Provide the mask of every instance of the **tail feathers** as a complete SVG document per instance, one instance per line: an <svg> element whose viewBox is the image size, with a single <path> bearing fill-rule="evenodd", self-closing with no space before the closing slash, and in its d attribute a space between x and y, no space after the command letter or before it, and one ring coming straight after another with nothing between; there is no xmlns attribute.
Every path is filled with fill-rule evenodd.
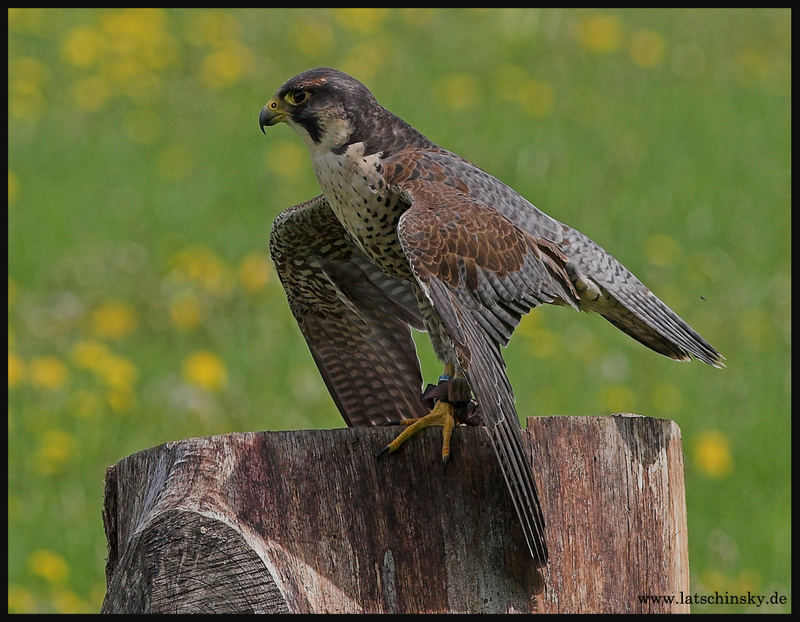
<svg viewBox="0 0 800 622"><path fill-rule="evenodd" d="M724 368L724 357L666 305L650 292L623 303L615 298L616 304L599 312L605 319L624 332L644 345L661 354L679 361L688 361L693 357L717 368Z"/></svg>
<svg viewBox="0 0 800 622"><path fill-rule="evenodd" d="M585 236L574 230L569 230L568 241L563 250L568 259L567 270L580 297L579 306L581 310L595 312L601 315L615 326L641 343L659 353L679 361L687 361L693 357L717 368L724 368L724 357L612 256Z"/></svg>

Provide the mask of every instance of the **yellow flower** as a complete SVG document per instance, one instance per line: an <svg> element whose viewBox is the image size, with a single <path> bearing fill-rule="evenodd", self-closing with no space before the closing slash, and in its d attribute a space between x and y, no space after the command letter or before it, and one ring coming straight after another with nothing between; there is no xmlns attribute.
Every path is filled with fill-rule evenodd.
<svg viewBox="0 0 800 622"><path fill-rule="evenodd" d="M50 70L47 65L35 58L29 57L21 57L9 61L8 71L9 81L9 103L10 111L15 118L35 120L42 116L46 107L46 100L43 90L50 77Z"/></svg>
<svg viewBox="0 0 800 622"><path fill-rule="evenodd" d="M601 398L604 408L615 413L619 413L632 412L636 402L636 395L634 391L625 385L615 384L607 387L601 394Z"/></svg>
<svg viewBox="0 0 800 622"><path fill-rule="evenodd" d="M102 52L103 44L103 39L100 33L95 29L83 27L78 27L72 29L68 32L61 45L61 56L63 60L72 65L84 67L91 65L97 61Z"/></svg>
<svg viewBox="0 0 800 622"><path fill-rule="evenodd" d="M101 21L101 26L106 36L106 41L113 54L118 58L135 56L154 67L158 68L171 61L171 40L165 29L166 13L160 9L128 9L106 13Z"/></svg>
<svg viewBox="0 0 800 622"><path fill-rule="evenodd" d="M226 294L231 290L231 284L227 268L218 256L210 250L199 246L191 246L174 254L171 261L174 267L171 276L179 280L197 283L201 287L207 292L213 294Z"/></svg>
<svg viewBox="0 0 800 622"><path fill-rule="evenodd" d="M730 451L728 438L721 431L710 429L698 434L693 444L695 463L702 472L713 479L722 479L728 476L732 470L733 463Z"/></svg>
<svg viewBox="0 0 800 622"><path fill-rule="evenodd" d="M224 388L227 383L227 374L225 365L222 359L215 354L209 351L197 351L185 358L183 362L183 375L186 380L191 383L202 388L213 391L218 391Z"/></svg>
<svg viewBox="0 0 800 622"><path fill-rule="evenodd" d="M138 377L138 371L135 365L126 358L112 353L104 343L95 341L82 341L75 344L71 351L71 358L77 366L92 370L103 382L109 388L108 401L112 408L118 412L130 410L135 402L133 387ZM94 415L99 407L99 399L96 394L87 392L78 392L75 397L73 406L76 414L82 417L88 417Z"/></svg>
<svg viewBox="0 0 800 622"><path fill-rule="evenodd" d="M265 253L256 253L254 252L246 256L240 265L239 274L240 281L244 287L250 294L254 294L263 289L269 281L271 277L272 269L270 262L267 258Z"/></svg>
<svg viewBox="0 0 800 622"><path fill-rule="evenodd" d="M622 36L622 27L619 20L616 16L596 14L581 20L578 26L578 38L583 47L591 51L599 53L607 53L615 51L619 47Z"/></svg>
<svg viewBox="0 0 800 622"><path fill-rule="evenodd" d="M76 442L73 436L62 430L55 429L45 432L35 454L37 470L42 473L48 475L53 474L58 472L67 464L74 454L74 450Z"/></svg>
<svg viewBox="0 0 800 622"><path fill-rule="evenodd" d="M51 583L61 583L69 576L69 568L63 557L52 551L45 549L40 549L33 552L28 558L28 568L35 574L45 579Z"/></svg>
<svg viewBox="0 0 800 622"><path fill-rule="evenodd" d="M169 314L171 324L178 329L184 331L189 331L194 329L199 325L203 318L203 310L196 296L192 295L185 295L171 302L169 306Z"/></svg>
<svg viewBox="0 0 800 622"><path fill-rule="evenodd" d="M18 356L11 352L8 352L8 384L9 388L17 385L24 381L26 374L26 368L24 362Z"/></svg>
<svg viewBox="0 0 800 622"><path fill-rule="evenodd" d="M632 60L635 64L641 67L648 68L652 67L660 63L666 51L666 43L663 37L655 31L643 29L634 34L629 46L629 53Z"/></svg>
<svg viewBox="0 0 800 622"><path fill-rule="evenodd" d="M528 114L533 117L543 117L551 112L555 101L554 89L548 82L532 79L521 66L508 64L500 66L494 75L492 85L497 96L504 101L515 102Z"/></svg>
<svg viewBox="0 0 800 622"><path fill-rule="evenodd" d="M13 117L20 119L31 121L35 121L43 115L46 107L46 101L39 84L25 76L23 76L9 81L8 91L9 99L9 111Z"/></svg>
<svg viewBox="0 0 800 622"><path fill-rule="evenodd" d="M124 302L116 301L112 301L104 304L98 308L92 313L91 318L93 330L96 335L102 338L109 338L114 339L124 337L131 333L136 328L138 321L136 315L131 306Z"/></svg>
<svg viewBox="0 0 800 622"><path fill-rule="evenodd" d="M8 613L35 613L36 603L34 596L28 590L21 586L16 584L8 584Z"/></svg>
<svg viewBox="0 0 800 622"><path fill-rule="evenodd" d="M128 388L119 389L115 388L108 391L107 400L112 409L116 412L127 412L131 410L136 403L136 398L134 393Z"/></svg>
<svg viewBox="0 0 800 622"><path fill-rule="evenodd" d="M90 112L99 110L113 97L124 95L138 102L150 102L158 98L161 90L160 80L156 72L174 62L176 58L176 43L165 31L166 13L159 9L139 10L107 11L101 14L97 27L77 27L70 30L61 43L61 59L71 65L92 71L93 75L81 77L72 88L73 97L79 107Z"/></svg>
<svg viewBox="0 0 800 622"><path fill-rule="evenodd" d="M106 357L103 364L97 371L107 386L113 389L124 391L130 391L138 376L137 368L126 358L112 354Z"/></svg>
<svg viewBox="0 0 800 622"><path fill-rule="evenodd" d="M735 581L736 589L738 593L755 592L761 587L761 578L758 572L751 569L742 569Z"/></svg>
<svg viewBox="0 0 800 622"><path fill-rule="evenodd" d="M723 589L725 585L729 580L724 574L717 570L708 569L702 573L700 578L705 591L710 592L719 591Z"/></svg>
<svg viewBox="0 0 800 622"><path fill-rule="evenodd" d="M66 366L56 357L49 356L47 357L38 357L31 360L28 367L28 372L30 383L35 386L51 390L56 390L63 386L67 381L69 377L69 372Z"/></svg>
<svg viewBox="0 0 800 622"><path fill-rule="evenodd" d="M32 57L19 57L9 61L8 74L14 79L23 79L27 82L39 88L43 87L50 80L51 74L50 68L44 62Z"/></svg>
<svg viewBox="0 0 800 622"><path fill-rule="evenodd" d="M249 49L242 44L235 41L229 41L222 47L208 54L201 64L200 71L200 78L208 87L217 89L229 86L239 81L252 64L252 55Z"/></svg>
<svg viewBox="0 0 800 622"><path fill-rule="evenodd" d="M97 371L101 368L107 358L111 353L105 343L92 340L87 341L80 341L73 345L70 354L71 359L77 366Z"/></svg>

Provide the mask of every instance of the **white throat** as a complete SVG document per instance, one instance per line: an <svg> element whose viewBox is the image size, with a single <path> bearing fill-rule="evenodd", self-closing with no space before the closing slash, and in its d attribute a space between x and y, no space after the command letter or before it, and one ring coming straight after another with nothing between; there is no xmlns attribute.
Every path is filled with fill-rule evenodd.
<svg viewBox="0 0 800 622"><path fill-rule="evenodd" d="M347 142L353 131L352 125L348 120L341 118L331 118L323 121L320 125L321 135L319 143L315 142L305 128L288 117L285 122L304 140L313 160L324 153L328 153Z"/></svg>

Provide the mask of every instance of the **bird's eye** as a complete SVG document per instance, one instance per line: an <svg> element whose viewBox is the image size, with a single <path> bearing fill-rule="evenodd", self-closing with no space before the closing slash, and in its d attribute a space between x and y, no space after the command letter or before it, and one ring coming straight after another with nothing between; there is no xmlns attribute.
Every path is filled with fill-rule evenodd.
<svg viewBox="0 0 800 622"><path fill-rule="evenodd" d="M302 103L308 99L309 95L308 91L302 90L296 90L288 93L286 97L287 101L292 105L298 105Z"/></svg>

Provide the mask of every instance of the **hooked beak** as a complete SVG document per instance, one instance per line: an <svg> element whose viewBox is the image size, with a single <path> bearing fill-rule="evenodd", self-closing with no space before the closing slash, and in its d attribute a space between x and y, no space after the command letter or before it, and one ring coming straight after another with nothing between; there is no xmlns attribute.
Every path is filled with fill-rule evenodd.
<svg viewBox="0 0 800 622"><path fill-rule="evenodd" d="M274 125L284 120L288 113L281 107L280 103L277 99L273 98L261 110L259 117L259 126L265 135L265 127Z"/></svg>

